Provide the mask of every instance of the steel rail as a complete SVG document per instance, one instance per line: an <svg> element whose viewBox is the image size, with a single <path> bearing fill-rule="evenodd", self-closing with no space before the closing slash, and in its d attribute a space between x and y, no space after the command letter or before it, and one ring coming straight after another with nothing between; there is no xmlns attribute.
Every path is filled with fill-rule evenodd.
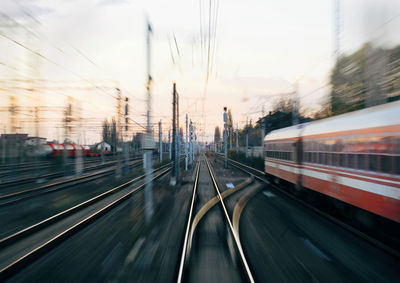
<svg viewBox="0 0 400 283"><path fill-rule="evenodd" d="M25 165L21 165L20 167L17 165L9 165L5 168L7 169L0 169L0 177L7 174L14 173L21 173L31 171L36 169L40 169L41 170L50 168L54 166L54 164L51 161L39 162L37 164ZM101 160L87 160L83 163L90 165L101 162ZM75 161L73 160L66 163L68 165L74 165ZM105 163L115 162L118 160L107 160L109 161L105 161ZM14 167L14 169L10 169L10 167Z"/></svg>
<svg viewBox="0 0 400 283"><path fill-rule="evenodd" d="M85 208L94 203L103 199L108 196L109 196L139 180L144 179L145 175L141 175L131 180L111 189L78 204L72 207L60 212L41 221L32 225L1 239L0 240L0 250L11 244L12 244L58 221L76 212ZM170 165L170 163L160 167L153 170L153 173L157 172L166 167Z"/></svg>
<svg viewBox="0 0 400 283"><path fill-rule="evenodd" d="M38 187L16 192L5 195L0 196L0 201L5 200L12 198L18 197L20 198L13 199L9 201L0 203L0 207L7 206L20 201L27 199L56 191L63 189L86 182L94 180L105 177L113 173L115 169L115 166L111 167L111 168L103 170L99 172L91 173L81 176L53 183L48 184ZM137 160L132 162L129 166L136 166L141 164L141 160ZM37 194L29 194L37 192Z"/></svg>
<svg viewBox="0 0 400 283"><path fill-rule="evenodd" d="M129 198L134 193L145 187L147 183L145 182L107 205L86 217L82 220L68 228L59 233L39 246L20 257L2 269L0 271L0 281L8 279L27 266L35 260L49 251L85 227L92 223L96 220L103 215L107 213ZM151 182L159 178L171 170L171 167L169 167L151 179Z"/></svg>
<svg viewBox="0 0 400 283"><path fill-rule="evenodd" d="M211 177L213 185L217 193L227 221L230 228L230 230L234 238L236 246L239 252L241 259L246 271L246 274L250 282L254 283L255 281L251 272L248 264L243 251L239 238L237 234L233 228L233 226L230 219L225 205L218 186L213 173L210 165L206 157L205 158L206 164L208 168L209 173Z"/></svg>
<svg viewBox="0 0 400 283"><path fill-rule="evenodd" d="M177 282L180 283L182 282L184 266L186 255L188 240L190 227L191 227L192 216L194 208L194 204L197 190L199 177L200 167L200 161L198 161L197 164L195 177L191 202L186 229L185 233L184 240L181 257L178 274Z"/></svg>
<svg viewBox="0 0 400 283"><path fill-rule="evenodd" d="M30 182L39 178L55 178L64 176L64 171L57 171L59 172L49 173L32 177L21 178L13 180L1 181L0 182L0 189L6 186L14 186ZM99 169L106 168L111 165L115 164L119 161L111 160L113 161L108 161L104 163L98 164L94 164L99 162L98 161L89 163L84 164L86 165L91 165L86 167L85 168L84 166L83 171L87 173L94 170ZM131 158L130 161L137 161L143 159L141 158ZM26 171L33 170L31 169L30 169ZM43 169L43 166L42 168L39 169ZM11 173L6 173L9 174Z"/></svg>

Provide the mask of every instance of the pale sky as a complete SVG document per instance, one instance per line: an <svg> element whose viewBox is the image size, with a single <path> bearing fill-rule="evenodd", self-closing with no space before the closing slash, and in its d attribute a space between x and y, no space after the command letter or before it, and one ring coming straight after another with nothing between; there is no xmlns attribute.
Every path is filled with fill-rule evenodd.
<svg viewBox="0 0 400 283"><path fill-rule="evenodd" d="M254 121L261 115L261 110L269 111L278 94L291 92L296 82L302 108L309 111L315 111L329 92L329 87L323 87L328 83L330 71L333 65L334 35L333 21L334 11L333 1L307 0L302 1L234 0L211 0L210 74L206 85L210 1L200 0L141 1L137 0L18 0L1 0L0 7L0 80L1 128L8 123L9 93L15 94L20 107L46 105L48 110L41 112L41 135L51 139L61 137L64 131L59 129L62 109L69 95L81 103L84 120L82 128L87 143L99 141L102 120L116 115L115 87L122 88L122 95L130 97L131 118L140 124L145 125L146 73L146 15L153 27L151 71L153 79L152 92L152 123L162 120L164 130L168 130L171 119L172 82L176 81L180 96L181 126L184 122L184 114L188 113L200 131L206 125L204 140L211 140L215 125L221 126L223 106L231 107L234 123L242 127L248 117ZM340 27L340 46L343 53L352 52L369 39L379 45L392 46L399 43L400 1L341 0ZM34 134L31 113L26 112L18 117L25 123L20 131ZM32 78L35 83L18 83L9 80ZM15 90L16 86L35 89L35 91ZM142 128L135 125L132 129L136 132ZM42 58L30 51L41 53ZM29 51L17 44L25 45Z"/></svg>

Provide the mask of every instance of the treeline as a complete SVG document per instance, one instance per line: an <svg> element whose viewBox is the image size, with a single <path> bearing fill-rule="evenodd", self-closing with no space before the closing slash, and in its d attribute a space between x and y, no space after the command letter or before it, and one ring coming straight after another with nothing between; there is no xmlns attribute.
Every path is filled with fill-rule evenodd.
<svg viewBox="0 0 400 283"><path fill-rule="evenodd" d="M400 99L400 46L389 49L377 48L368 43L352 54L342 56L338 59L330 77L331 91L328 103L325 107L325 113L320 113L322 117L331 116L353 111L380 104L393 101Z"/></svg>

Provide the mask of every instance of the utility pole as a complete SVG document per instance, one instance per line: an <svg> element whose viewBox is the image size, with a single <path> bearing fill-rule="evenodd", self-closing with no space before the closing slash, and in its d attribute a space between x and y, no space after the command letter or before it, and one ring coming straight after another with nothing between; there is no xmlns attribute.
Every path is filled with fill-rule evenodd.
<svg viewBox="0 0 400 283"><path fill-rule="evenodd" d="M115 152L117 157L117 161L115 174L115 178L120 178L121 174L120 154L118 152L118 148L120 144L121 138L120 140L121 130L121 125L122 103L121 90L118 88L116 88L117 94L117 107L116 111L117 119L116 126L115 145Z"/></svg>
<svg viewBox="0 0 400 283"><path fill-rule="evenodd" d="M172 153L171 138L171 131L169 128L168 133L168 138L169 154L169 159L171 162L172 158Z"/></svg>
<svg viewBox="0 0 400 283"><path fill-rule="evenodd" d="M262 150L261 157L264 158L264 144L265 128L265 124L264 109L264 105L262 106L262 110L261 127L261 146Z"/></svg>
<svg viewBox="0 0 400 283"><path fill-rule="evenodd" d="M151 52L150 37L152 30L150 23L147 20L147 32L146 36L147 50L147 83L146 87L147 91L147 124L144 145L144 162L146 163L145 190L145 215L146 223L149 223L152 217L154 212L153 205L152 177L152 152L154 148L154 143L153 134L151 128L151 122L150 118L151 108L151 85L152 81L150 65L150 58Z"/></svg>
<svg viewBox="0 0 400 283"><path fill-rule="evenodd" d="M232 131L232 127L229 127L229 149L232 149L232 138L233 132Z"/></svg>
<svg viewBox="0 0 400 283"><path fill-rule="evenodd" d="M67 161L68 156L67 155L67 143L69 142L70 138L71 127L70 124L72 121L72 99L69 95L67 102L67 106L64 112L64 129L63 156L64 173L65 175L69 175L70 171Z"/></svg>
<svg viewBox="0 0 400 283"><path fill-rule="evenodd" d="M248 157L248 117L246 117L246 146L245 153L247 159Z"/></svg>
<svg viewBox="0 0 400 283"><path fill-rule="evenodd" d="M35 133L36 137L39 137L40 135L40 128L39 123L40 119L39 114L39 108L40 107L36 106L34 108L34 112L35 128Z"/></svg>
<svg viewBox="0 0 400 283"><path fill-rule="evenodd" d="M174 81L173 86L173 100L172 104L173 108L172 115L172 157L173 164L172 173L171 183L172 185L176 185L177 181L177 147L176 120L176 84Z"/></svg>
<svg viewBox="0 0 400 283"><path fill-rule="evenodd" d="M125 106L124 117L125 123L124 136L122 140L123 144L124 156L124 170L125 174L128 174L129 172L129 151L127 141L128 141L129 121L129 98L127 97L125 97Z"/></svg>
<svg viewBox="0 0 400 283"><path fill-rule="evenodd" d="M9 96L10 104L9 110L10 114L10 127L11 133L17 133L16 116L17 108L18 108L16 104L16 97L14 96Z"/></svg>
<svg viewBox="0 0 400 283"><path fill-rule="evenodd" d="M223 137L224 145L224 166L227 170L228 167L227 154L228 145L227 141L227 137L228 125L227 126L228 120L227 107L224 107L223 119L224 123L224 133Z"/></svg>
<svg viewBox="0 0 400 283"><path fill-rule="evenodd" d="M196 148L195 149L196 137L197 139L195 132L195 127L193 123L192 128L192 132L193 130L192 136L193 134L192 141L192 158L193 162L195 161L196 151L195 152Z"/></svg>
<svg viewBox="0 0 400 283"><path fill-rule="evenodd" d="M177 178L177 182L179 182L180 178L180 162L181 144L180 128L179 123L179 94L180 93L176 92L176 111L177 119L176 117L177 127L177 170L176 174Z"/></svg>
<svg viewBox="0 0 400 283"><path fill-rule="evenodd" d="M75 167L75 171L76 175L81 175L83 170L83 166L81 138L81 134L82 122L81 124L82 118L81 120L82 114L82 108L80 103L78 102L76 113L77 112L76 116L77 118L77 128L76 126L77 141L75 151L76 149Z"/></svg>
<svg viewBox="0 0 400 283"><path fill-rule="evenodd" d="M185 127L185 171L189 170L188 169L188 115L186 112Z"/></svg>
<svg viewBox="0 0 400 283"><path fill-rule="evenodd" d="M162 145L162 122L160 119L159 124L159 161L161 164L163 160L162 156L163 152Z"/></svg>
<svg viewBox="0 0 400 283"><path fill-rule="evenodd" d="M237 124L236 135L236 151L239 151L239 133L238 126Z"/></svg>
<svg viewBox="0 0 400 283"><path fill-rule="evenodd" d="M190 150L189 159L189 163L192 164L193 160L193 128L192 121L190 118L189 130L190 134L189 139L189 152Z"/></svg>

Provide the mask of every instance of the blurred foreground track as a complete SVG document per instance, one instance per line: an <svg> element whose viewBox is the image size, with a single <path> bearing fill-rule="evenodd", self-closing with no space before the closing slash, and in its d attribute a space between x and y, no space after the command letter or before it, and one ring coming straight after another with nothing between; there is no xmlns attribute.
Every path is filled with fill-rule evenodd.
<svg viewBox="0 0 400 283"><path fill-rule="evenodd" d="M142 182L139 186L136 182L144 178L143 175L91 199L29 227L3 239L0 242L0 279L4 280L14 275L41 256L57 246L62 242L69 238L77 232L86 227L100 217L130 198L132 194L142 189L146 185ZM153 171L160 172L151 180L153 181L159 178L171 170L170 165L166 165Z"/></svg>

